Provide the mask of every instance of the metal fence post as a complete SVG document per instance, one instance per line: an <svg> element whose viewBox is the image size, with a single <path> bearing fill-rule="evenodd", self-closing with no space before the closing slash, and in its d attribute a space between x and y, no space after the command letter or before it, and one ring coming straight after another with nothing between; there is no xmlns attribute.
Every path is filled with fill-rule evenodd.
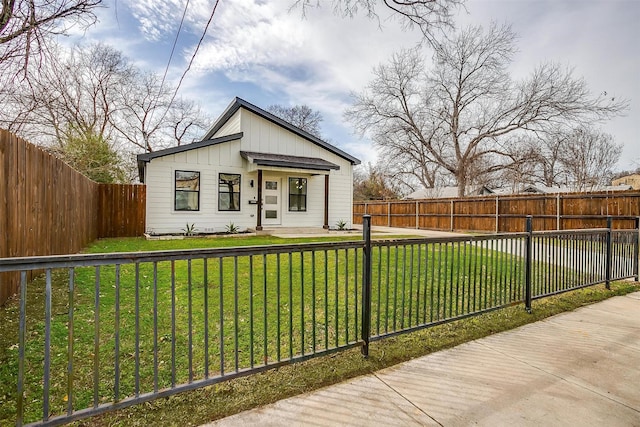
<svg viewBox="0 0 640 427"><path fill-rule="evenodd" d="M634 268L634 278L637 283L640 279L639 263L640 261L640 217L635 217L635 227L636 231L635 235L634 254L634 258L633 262Z"/></svg>
<svg viewBox="0 0 640 427"><path fill-rule="evenodd" d="M363 356L368 358L369 350L370 333L371 325L371 270L372 266L371 255L371 215L363 215L363 238L364 242L363 259L362 302L361 336L363 343L361 350Z"/></svg>
<svg viewBox="0 0 640 427"><path fill-rule="evenodd" d="M607 220L606 248L606 272L605 279L606 289L610 291L610 287L612 268L612 217L608 215Z"/></svg>
<svg viewBox="0 0 640 427"><path fill-rule="evenodd" d="M525 267L525 308L528 313L532 313L532 289L531 282L532 260L532 246L533 228L532 221L533 217L529 214L526 218L526 233L527 233L525 242L526 246Z"/></svg>

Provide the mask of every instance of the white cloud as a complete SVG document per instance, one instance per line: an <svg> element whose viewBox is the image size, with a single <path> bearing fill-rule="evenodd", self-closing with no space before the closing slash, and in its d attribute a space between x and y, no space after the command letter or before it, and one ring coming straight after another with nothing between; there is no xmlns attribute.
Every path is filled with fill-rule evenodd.
<svg viewBox="0 0 640 427"><path fill-rule="evenodd" d="M323 7L309 9L303 19L301 9L289 10L294 0L234 0L220 2L207 36L183 89L184 93L198 96L214 114L219 113L237 92L252 93L259 99L281 104L307 104L323 113L325 133L342 148L367 155L372 152L369 142L350 135L350 127L342 121L342 113L349 104L349 92L361 90L371 78L372 67L387 60L393 52L416 44L420 38L416 31L402 31L398 22L382 15L381 24L361 16L350 19L334 15L331 2L321 3ZM604 91L632 100L631 109L626 117L616 119L604 128L625 144L626 167L632 158L640 161L639 127L640 119L640 46L640 2L633 0L597 0L585 2L566 0L467 0L468 13L460 13L459 25L471 23L487 25L493 20L511 23L519 36L519 50L512 71L516 77L525 77L539 62L556 61L574 67L576 76L583 76L595 94ZM133 14L119 32L112 18L110 30L101 34L137 61L147 61L150 66L156 54L156 71L162 72L184 8L185 0L130 1L123 7ZM180 41L181 56L175 60L169 74L180 75L190 57L213 7L214 0L191 0Z"/></svg>
<svg viewBox="0 0 640 427"><path fill-rule="evenodd" d="M263 90L286 99L285 104L307 104L320 111L325 117L325 124L342 124L342 113L348 105L350 91L359 91L370 78L372 67L388 58L396 49L415 45L419 39L417 34L403 31L391 23L387 23L383 32L378 22L362 17L347 19L335 16L331 8L309 9L304 18L300 9L290 9L291 0L263 3L246 0L238 3L227 3L216 17L208 40L198 55L197 65L200 71L222 72L232 81L253 83Z"/></svg>

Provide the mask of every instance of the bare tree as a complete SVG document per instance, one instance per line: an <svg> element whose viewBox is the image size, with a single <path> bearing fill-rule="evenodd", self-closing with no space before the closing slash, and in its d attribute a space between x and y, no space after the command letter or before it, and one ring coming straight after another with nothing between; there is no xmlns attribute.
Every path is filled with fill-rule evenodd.
<svg viewBox="0 0 640 427"><path fill-rule="evenodd" d="M268 107L266 110L281 118L291 124L321 139L321 136L320 124L323 120L321 113L312 109L306 105L296 105L292 107L287 107L275 104Z"/></svg>
<svg viewBox="0 0 640 427"><path fill-rule="evenodd" d="M549 187L568 187L577 191L589 190L597 186L607 185L613 175L613 169L620 158L622 146L615 143L612 136L589 125L583 125L572 129L560 128L537 133L534 138L528 141L528 147L537 154L522 168L531 172L531 183L541 183Z"/></svg>
<svg viewBox="0 0 640 427"><path fill-rule="evenodd" d="M76 146L83 141L108 145L108 149L118 153L125 169L135 169L134 154L180 144L193 139L204 132L207 121L197 105L192 102L175 97L175 91L170 85L163 85L156 74L142 72L118 51L101 43L87 47L77 47L68 52L61 49L56 52L56 61L50 61L37 69L29 68L29 79L4 78L6 85L0 84L0 103L8 108L0 109L0 125L30 140L49 147L60 155L70 152L64 148L71 140Z"/></svg>
<svg viewBox="0 0 640 427"><path fill-rule="evenodd" d="M366 165L362 165L354 169L354 200L381 200L396 199L400 197L401 191L393 183L389 178L384 169L384 165L379 163L374 165L367 163Z"/></svg>
<svg viewBox="0 0 640 427"><path fill-rule="evenodd" d="M588 126L573 129L566 137L562 146L560 160L566 176L566 185L577 191L590 190L598 186L608 185L613 175L613 169L620 158L622 151L622 145L614 142L612 136Z"/></svg>
<svg viewBox="0 0 640 427"><path fill-rule="evenodd" d="M120 92L117 103L119 107L118 111L112 116L111 124L117 131L120 138L131 146L146 152L151 152L159 149L191 142L204 132L208 123L199 106L192 102L174 96L175 90L172 86L164 84L156 73L142 73L136 70L135 84Z"/></svg>
<svg viewBox="0 0 640 427"><path fill-rule="evenodd" d="M3 73L26 71L29 61L35 59L37 63L47 51L47 43L52 36L66 33L71 26L78 25L86 27L94 23L96 18L93 11L101 4L101 0L2 0L2 8L0 14L0 69Z"/></svg>
<svg viewBox="0 0 640 427"><path fill-rule="evenodd" d="M566 175L562 165L562 153L563 146L567 141L567 136L566 132L556 131L545 132L536 134L534 139L529 142L530 146L537 147L536 156L533 162L537 169L535 173L537 181L548 187L560 186L566 184Z"/></svg>
<svg viewBox="0 0 640 427"><path fill-rule="evenodd" d="M353 17L361 13L365 14L368 18L380 21L380 15L384 10L389 11L400 20L401 24L406 28L418 27L422 33L425 41L431 44L436 43L437 37L442 31L454 29L454 16L458 9L465 6L466 0L385 0L381 1L375 0L338 0L333 2L334 12L344 17ZM296 0L293 7L300 7L304 16L310 7L317 7L321 5L320 0Z"/></svg>
<svg viewBox="0 0 640 427"><path fill-rule="evenodd" d="M12 113L0 112L0 124L32 140L39 141L46 145L59 147L63 142L79 134L92 135L105 141L113 140L112 115L119 109L117 101L119 92L128 90L132 86L135 73L134 68L120 52L105 45L97 44L87 48L75 47L70 52L58 47L54 49L56 59L40 67L29 67L27 79L10 79L6 87L10 95L2 99L4 105L11 105Z"/></svg>
<svg viewBox="0 0 640 427"><path fill-rule="evenodd" d="M480 27L471 27L437 45L432 68L428 69L419 49L406 50L394 55L388 65L381 65L374 69L374 79L361 94L354 94L354 106L346 112L346 117L361 134L368 133L377 146L384 149L390 155L401 157L407 161L419 163L422 157L436 163L455 178L461 197L469 184L483 180L483 176L520 164L524 160L519 156L528 152L515 147L510 135L555 127L561 124L603 120L618 114L627 108L628 103L603 96L592 97L585 82L572 76L572 72L554 64L544 64L535 69L528 79L518 82L512 80L507 70L515 50L515 35L509 26L492 25L485 31Z"/></svg>

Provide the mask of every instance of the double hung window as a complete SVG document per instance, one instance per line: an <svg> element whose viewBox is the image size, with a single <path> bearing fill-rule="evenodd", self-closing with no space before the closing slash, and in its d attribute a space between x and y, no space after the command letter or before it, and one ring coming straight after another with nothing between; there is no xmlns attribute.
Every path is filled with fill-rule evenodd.
<svg viewBox="0 0 640 427"><path fill-rule="evenodd" d="M240 191L241 175L237 174L219 173L218 192L218 211L240 211Z"/></svg>
<svg viewBox="0 0 640 427"><path fill-rule="evenodd" d="M175 184L174 207L175 211L199 211L200 189L200 172L196 171L185 171L175 170Z"/></svg>
<svg viewBox="0 0 640 427"><path fill-rule="evenodd" d="M307 178L301 178L289 177L289 211L307 211Z"/></svg>

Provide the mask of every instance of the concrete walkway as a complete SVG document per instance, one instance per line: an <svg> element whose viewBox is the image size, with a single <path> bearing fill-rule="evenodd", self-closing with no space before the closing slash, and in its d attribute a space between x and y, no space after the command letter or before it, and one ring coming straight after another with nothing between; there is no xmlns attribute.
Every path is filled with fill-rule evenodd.
<svg viewBox="0 0 640 427"><path fill-rule="evenodd" d="M267 230L265 232L275 237L286 238L310 237L322 235L326 236L335 235L350 235L357 239L362 237L362 224L353 224L353 230L347 231L326 230L318 228L306 228L302 227L294 228L289 227L279 229L275 228ZM394 236L436 237L465 236L465 234L461 233L447 232L431 230L426 230L406 228L385 227L379 226L372 226L372 238L382 238Z"/></svg>
<svg viewBox="0 0 640 427"><path fill-rule="evenodd" d="M422 229L376 226L371 226L372 236L384 238L384 235L407 235L419 237L445 237L464 236L469 234L463 233L430 230ZM361 231L363 225L357 224L353 227Z"/></svg>
<svg viewBox="0 0 640 427"><path fill-rule="evenodd" d="M432 425L449 426L481 425L488 426L640 426L640 292L625 296L616 297L535 323L458 346L452 349L435 353L362 377L219 420L207 426L428 426Z"/></svg>

